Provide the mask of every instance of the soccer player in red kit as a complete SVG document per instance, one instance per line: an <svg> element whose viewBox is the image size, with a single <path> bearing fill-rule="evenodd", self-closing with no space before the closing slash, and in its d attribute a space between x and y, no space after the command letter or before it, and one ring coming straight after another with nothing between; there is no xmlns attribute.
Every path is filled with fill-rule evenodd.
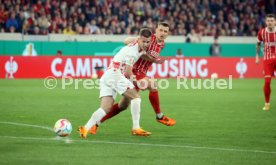
<svg viewBox="0 0 276 165"><path fill-rule="evenodd" d="M265 78L264 86L263 90L265 98L265 104L263 108L263 110L267 111L270 110L270 100L271 88L270 86L272 77L274 76L274 71L276 68L276 19L274 14L267 14L265 19L266 25L266 27L259 30L257 39L256 52L256 62L258 65L259 61L259 55L261 43L263 43L264 47L264 59L263 64L264 68L264 80Z"/></svg>
<svg viewBox="0 0 276 165"><path fill-rule="evenodd" d="M147 50L147 58L140 58L134 65L132 70L138 85L136 85L136 90L149 90L149 99L152 106L156 114L156 120L161 123L168 126L172 126L176 124L175 120L166 116L161 112L160 108L159 93L158 95L157 85L155 81L152 82L149 77L146 76L147 70L151 67L152 63L160 64L164 62L164 58L160 58L159 55L164 46L164 41L168 35L169 31L169 25L164 22L160 22L157 26L155 34L151 36L151 41L150 45ZM111 118L127 108L130 102L126 97L122 97L119 103L113 105L111 112L106 115L101 121L91 128L90 133L95 135L99 124L110 118ZM128 44L138 39L135 37L128 37L123 43Z"/></svg>

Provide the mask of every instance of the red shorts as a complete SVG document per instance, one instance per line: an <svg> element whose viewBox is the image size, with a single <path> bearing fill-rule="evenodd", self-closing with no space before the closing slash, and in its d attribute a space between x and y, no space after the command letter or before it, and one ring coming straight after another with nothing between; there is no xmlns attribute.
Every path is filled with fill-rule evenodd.
<svg viewBox="0 0 276 165"><path fill-rule="evenodd" d="M274 72L276 69L276 59L272 59L274 60L266 60L263 62L264 68L264 75L266 76L271 75L269 76L274 76Z"/></svg>

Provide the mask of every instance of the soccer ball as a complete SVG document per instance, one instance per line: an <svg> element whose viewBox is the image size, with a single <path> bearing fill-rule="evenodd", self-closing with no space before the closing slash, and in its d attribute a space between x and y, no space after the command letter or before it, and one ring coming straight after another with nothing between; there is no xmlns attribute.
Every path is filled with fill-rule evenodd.
<svg viewBox="0 0 276 165"><path fill-rule="evenodd" d="M54 127L54 131L58 136L63 137L69 136L72 130L72 126L69 120L65 119L60 119L55 123Z"/></svg>

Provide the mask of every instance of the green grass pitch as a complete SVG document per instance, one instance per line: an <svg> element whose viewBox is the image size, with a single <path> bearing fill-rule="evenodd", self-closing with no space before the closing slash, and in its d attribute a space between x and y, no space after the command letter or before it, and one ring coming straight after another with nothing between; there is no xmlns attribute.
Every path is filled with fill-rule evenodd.
<svg viewBox="0 0 276 165"><path fill-rule="evenodd" d="M276 82L272 79L271 111L267 112L261 110L264 100L262 91L263 79L243 79L241 80L233 80L233 90L194 90L176 89L176 80L171 80L169 89L159 91L161 103L161 108L164 114L175 119L178 123L172 127L168 127L156 122L154 113L148 101L148 91L141 92L142 100L141 125L145 129L154 133L149 137L135 137L130 134L131 126L131 117L129 109L101 125L98 133L85 139L81 139L76 131L78 126L85 124L92 114L99 106L98 90L94 89L87 90L80 85L78 91L71 86L63 90L60 84L53 90L46 89L43 84L43 80L0 80L0 164L102 164L129 164L133 165L138 164L181 165L185 164L194 165L212 165L216 164L231 165L276 165ZM54 133L41 127L52 127L59 118L66 118L70 120L73 126L73 131L68 140L64 139L57 140Z"/></svg>

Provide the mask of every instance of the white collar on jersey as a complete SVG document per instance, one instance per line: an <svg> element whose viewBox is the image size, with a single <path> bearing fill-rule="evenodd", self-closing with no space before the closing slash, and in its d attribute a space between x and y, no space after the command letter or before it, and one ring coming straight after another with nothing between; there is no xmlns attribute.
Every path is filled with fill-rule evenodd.
<svg viewBox="0 0 276 165"><path fill-rule="evenodd" d="M270 32L268 29L268 27L265 28L266 32L271 33L272 33L276 32L276 27L274 27L274 31Z"/></svg>

